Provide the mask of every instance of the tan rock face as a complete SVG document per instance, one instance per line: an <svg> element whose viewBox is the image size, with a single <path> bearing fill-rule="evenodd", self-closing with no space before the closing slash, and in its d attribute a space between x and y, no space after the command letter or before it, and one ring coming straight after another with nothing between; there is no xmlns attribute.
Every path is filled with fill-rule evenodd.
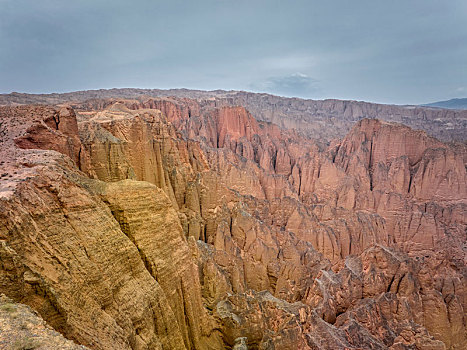
<svg viewBox="0 0 467 350"><path fill-rule="evenodd" d="M56 329L67 337L96 349L169 349L218 348L221 340L213 329L212 321L202 306L200 288L197 284L195 265L190 265L188 250L177 215L166 195L152 184L131 182L107 188L107 184L84 177L70 160L57 153L46 151L22 151L16 159L34 170L34 175L26 177L19 171L11 171L15 175L11 180L15 195L11 197L5 190L0 209L1 224L0 229L2 262L0 272L0 289L9 296L34 308ZM133 220L132 212L138 212L138 206L158 211L164 225L148 220L141 228L141 221ZM161 260L155 248L161 243L179 248ZM148 239L147 234L153 235L150 255L138 245ZM154 227L158 228L166 241L158 239ZM179 253L183 263L172 265ZM160 265L165 260L170 270ZM132 196L138 197L133 202L127 200ZM11 155L5 151L3 160ZM171 237L164 229L170 229ZM142 211L138 218L144 218ZM142 205L138 200L146 200Z"/></svg>
<svg viewBox="0 0 467 350"><path fill-rule="evenodd" d="M293 130L282 130L273 124L258 121L245 109L214 100L200 102L187 99L150 99L140 100L93 100L77 106L78 111L45 107L1 107L0 254L0 292L37 310L46 321L67 337L95 349L217 349L221 348L284 349L461 349L467 346L465 312L467 304L465 285L466 176L463 152L401 125L371 120L361 120L344 139L334 141L326 151Z"/></svg>
<svg viewBox="0 0 467 350"><path fill-rule="evenodd" d="M135 245L146 268L163 290L178 323L179 331L184 339L186 348L215 348L216 343L220 345L220 335L214 331L214 320L210 318L202 303L200 283L196 264L192 257L176 211L172 206L170 201L163 191L151 184L125 180L108 185L101 196L108 205L113 215L126 235Z"/></svg>
<svg viewBox="0 0 467 350"><path fill-rule="evenodd" d="M184 348L183 340L174 314L161 287L144 266L136 247L122 231L109 209L99 198L91 194L71 180L72 173L58 171L59 162L54 170L43 169L34 180L18 185L14 199L2 203L1 212L2 262L1 279L2 292L33 307L56 329L68 337L93 348L143 348L150 345L155 348L173 347Z"/></svg>

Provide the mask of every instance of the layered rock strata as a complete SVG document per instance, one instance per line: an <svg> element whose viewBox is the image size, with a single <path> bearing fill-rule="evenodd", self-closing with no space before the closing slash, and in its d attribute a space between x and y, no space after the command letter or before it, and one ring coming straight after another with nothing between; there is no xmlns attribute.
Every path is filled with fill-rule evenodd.
<svg viewBox="0 0 467 350"><path fill-rule="evenodd" d="M182 100L194 100L202 104L213 104L227 106L244 106L259 120L272 122L285 129L294 128L314 139L327 142L335 138L343 138L356 122L365 118L378 118L385 121L402 123L416 129L420 129L437 138L447 142L454 141L465 142L465 136L467 128L467 110L452 110L422 106L407 106L387 105L357 101L350 101L330 99L324 100L306 100L298 98L288 98L262 93L256 93L241 91L226 91L220 90L208 91L181 89L160 90L156 89L102 89L64 93L42 94L28 94L22 93L0 94L0 105L37 104L64 104L85 105L91 109L102 103L103 99L134 99L140 102L145 101L149 98L176 98Z"/></svg>
<svg viewBox="0 0 467 350"><path fill-rule="evenodd" d="M283 130L273 124L258 121L242 107L230 107L216 102L202 103L193 100L156 99L143 101L94 101L92 110L30 106L1 108L1 173L0 239L1 243L0 292L37 310L46 321L67 337L95 349L242 349L358 349L461 349L466 346L465 236L466 190L465 152L401 125L366 119L358 123L347 136L322 151L314 142L292 130Z"/></svg>

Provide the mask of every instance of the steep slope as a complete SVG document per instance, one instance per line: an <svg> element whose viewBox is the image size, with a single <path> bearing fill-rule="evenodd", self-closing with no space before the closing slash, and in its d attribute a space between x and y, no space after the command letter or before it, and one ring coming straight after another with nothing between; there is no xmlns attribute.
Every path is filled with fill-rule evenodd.
<svg viewBox="0 0 467 350"><path fill-rule="evenodd" d="M0 268L0 292L37 310L47 322L67 337L96 349L132 348L189 349L249 348L254 349L337 349L354 348L377 349L461 349L466 346L465 234L466 192L465 154L424 134L400 125L364 119L342 140L333 142L324 153L314 142L292 130L284 130L271 123L257 121L244 107L230 107L215 100L200 102L186 99L136 100L97 100L80 105L77 116L72 109L31 106L1 108L1 181L0 234L3 250Z"/></svg>
<svg viewBox="0 0 467 350"><path fill-rule="evenodd" d="M181 235L181 226L168 198L162 191L145 183L131 183L119 185L119 191L84 176L70 159L57 152L47 151L21 150L13 145L44 148L44 142L23 143L37 123L47 135L51 132L47 124L49 108L31 107L13 111L2 109L2 118L5 135L23 135L15 138L15 142L9 138L2 138L2 168L10 172L7 179L2 182L2 204L0 208L0 236L2 240L0 290L12 298L27 304L39 312L54 328L70 338L96 349L169 349L218 348L220 339L216 339L211 319L200 310L201 300L196 274L190 273L189 250ZM137 209L142 207L157 210L160 218L170 230L171 238L164 230L159 232L161 237L180 247L170 256L166 256L167 267L159 266L160 259L146 253L139 241L146 242L148 231L157 240L157 234L150 226L160 226L159 222L148 222L142 227L137 222L133 224L131 212L138 211L138 218L144 214ZM134 201L119 205L120 195L125 199L138 196ZM170 265L177 257L183 260L183 264ZM213 338L212 345L205 345L207 338ZM65 154L69 149L57 147ZM59 140L67 134L59 133ZM150 267L157 264L157 271Z"/></svg>

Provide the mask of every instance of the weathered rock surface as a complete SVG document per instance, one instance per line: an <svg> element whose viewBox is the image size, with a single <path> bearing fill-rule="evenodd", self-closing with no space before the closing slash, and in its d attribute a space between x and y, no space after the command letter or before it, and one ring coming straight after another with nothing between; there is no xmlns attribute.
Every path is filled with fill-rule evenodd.
<svg viewBox="0 0 467 350"><path fill-rule="evenodd" d="M137 182L130 180L125 180L107 185L101 195L125 234L135 245L146 268L163 290L177 321L180 332L187 348L215 348L216 342L208 338L216 338L218 347L220 343L220 335L214 331L214 320L209 317L202 303L200 283L198 276L197 266L193 260L176 211L172 206L169 199L162 190L146 182Z"/></svg>
<svg viewBox="0 0 467 350"><path fill-rule="evenodd" d="M29 349L50 350L56 349L75 350L82 350L89 349L82 345L78 345L65 338L51 327L38 315L36 311L25 305L16 303L4 295L0 295L0 348L7 350Z"/></svg>
<svg viewBox="0 0 467 350"><path fill-rule="evenodd" d="M268 121L286 129L294 128L317 140L328 142L333 139L343 137L352 127L354 123L364 118L376 118L387 121L402 123L416 129L425 130L428 134L444 141L456 141L465 142L465 137L467 130L467 111L415 106L405 106L387 105L358 101L330 100L305 100L297 98L288 98L262 93L256 93L241 91L226 91L220 90L208 91L181 89L160 90L156 89L102 89L67 93L39 94L26 94L22 93L0 94L0 105L37 104L50 104L54 105L63 103L85 105L90 109L103 108L107 105L102 99L134 99L140 101L144 101L150 98L174 97L191 101L196 100L203 104L246 107L254 116L258 120ZM150 105L146 102L146 109ZM151 108L160 108L153 105Z"/></svg>
<svg viewBox="0 0 467 350"><path fill-rule="evenodd" d="M389 349L463 349L467 345L465 312L467 305L465 249L467 204L465 148L455 148L402 125L367 119L358 122L345 138L333 141L325 152L306 136L256 119L243 107L230 107L226 101L163 98L138 100L94 100L79 104L77 114L70 108L39 106L0 107L0 147L0 292L35 309L54 328L68 338L95 349Z"/></svg>
<svg viewBox="0 0 467 350"><path fill-rule="evenodd" d="M145 222L146 226L140 227L138 222L133 223L131 212L142 206L157 210L166 227L172 227L172 239L162 230L162 237L153 236L153 242L166 238L166 244L179 244L176 239L182 240L181 227L168 199L162 191L146 183L126 184L119 191L101 182L90 180L80 173L69 158L53 151L17 151L15 159L11 159L12 151L7 149L9 141L5 140L1 158L13 175L2 183L0 214L1 261L0 278L0 290L15 300L26 303L40 313L54 328L75 341L97 349L169 349L218 348L218 340L211 324L211 319L198 311L201 306L200 291L190 270L189 262L184 259L188 252L188 246L181 247L166 259L166 267L149 268L161 261L154 258L155 249L149 254L139 247L139 240L145 242L148 232L157 222ZM131 195L138 196L145 192L149 201L139 205L137 200L121 205L119 195L127 200ZM172 265L178 253L185 264ZM215 339L209 344L204 346L205 338ZM43 108L30 110L40 115ZM17 126L27 131L28 124Z"/></svg>

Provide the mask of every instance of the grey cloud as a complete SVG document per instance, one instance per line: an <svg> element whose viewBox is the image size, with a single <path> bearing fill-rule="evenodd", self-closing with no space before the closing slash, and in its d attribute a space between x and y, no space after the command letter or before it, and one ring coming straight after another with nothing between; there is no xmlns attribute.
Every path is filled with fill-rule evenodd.
<svg viewBox="0 0 467 350"><path fill-rule="evenodd" d="M320 92L319 81L304 74L300 73L294 73L290 75L270 77L263 81L250 84L250 88L255 91L266 92L283 96L291 97L316 98Z"/></svg>
<svg viewBox="0 0 467 350"><path fill-rule="evenodd" d="M463 0L406 0L380 1L369 0L349 1L295 0L286 2L279 0L204 0L192 1L116 0L111 2L103 0L66 1L60 0L0 0L0 92L54 92L115 87L229 89L251 89L286 95L320 98L341 98L393 103L421 103L452 98L458 88L467 86L467 2ZM297 72L307 76L293 75Z"/></svg>

